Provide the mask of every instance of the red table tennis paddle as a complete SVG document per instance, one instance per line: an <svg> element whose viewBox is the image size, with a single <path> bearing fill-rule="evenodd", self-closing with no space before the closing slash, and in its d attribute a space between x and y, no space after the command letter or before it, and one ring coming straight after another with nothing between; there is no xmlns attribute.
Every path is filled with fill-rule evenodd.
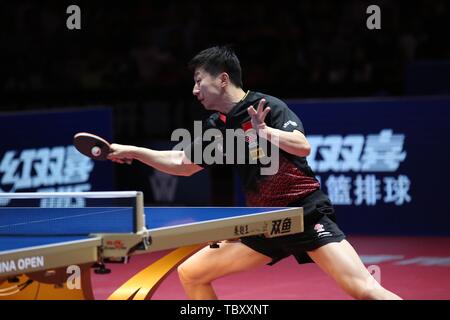
<svg viewBox="0 0 450 320"><path fill-rule="evenodd" d="M79 152L92 159L97 160L106 161L108 155L111 151L110 147L110 143L104 139L96 135L89 133L81 132L74 135L73 142L74 145ZM132 159L123 159L127 164L131 164Z"/></svg>

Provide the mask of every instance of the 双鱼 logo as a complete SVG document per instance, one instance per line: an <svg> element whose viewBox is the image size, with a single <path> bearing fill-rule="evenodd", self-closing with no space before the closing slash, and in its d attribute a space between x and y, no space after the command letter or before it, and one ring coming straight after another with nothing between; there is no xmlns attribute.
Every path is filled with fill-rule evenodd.
<svg viewBox="0 0 450 320"><path fill-rule="evenodd" d="M291 231L292 221L290 218L286 218L281 220L276 220L272 221L272 228L270 234L271 235L278 235L286 233L288 233Z"/></svg>

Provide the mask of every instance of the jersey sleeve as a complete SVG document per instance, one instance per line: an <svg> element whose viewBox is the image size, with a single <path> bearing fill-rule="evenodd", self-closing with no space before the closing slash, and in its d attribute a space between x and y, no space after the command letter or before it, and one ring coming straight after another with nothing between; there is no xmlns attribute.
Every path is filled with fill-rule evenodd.
<svg viewBox="0 0 450 320"><path fill-rule="evenodd" d="M297 130L305 134L304 128L302 123L298 116L291 110L288 107L285 103L281 101L277 101L271 104L268 100L268 106L270 106L271 110L269 113L270 117L267 125L274 128L284 131L291 132Z"/></svg>

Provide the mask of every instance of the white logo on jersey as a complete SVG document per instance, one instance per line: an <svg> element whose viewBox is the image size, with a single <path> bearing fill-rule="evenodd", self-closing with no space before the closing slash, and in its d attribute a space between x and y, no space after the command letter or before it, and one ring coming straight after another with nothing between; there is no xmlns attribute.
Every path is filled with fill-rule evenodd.
<svg viewBox="0 0 450 320"><path fill-rule="evenodd" d="M283 128L286 128L290 125L294 126L292 127L296 127L299 125L294 121L291 120L287 121L287 122L283 124Z"/></svg>

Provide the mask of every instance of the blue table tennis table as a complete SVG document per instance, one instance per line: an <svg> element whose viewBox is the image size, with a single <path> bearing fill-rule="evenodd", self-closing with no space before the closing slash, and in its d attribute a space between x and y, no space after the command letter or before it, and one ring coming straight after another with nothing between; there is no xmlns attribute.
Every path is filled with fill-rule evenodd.
<svg viewBox="0 0 450 320"><path fill-rule="evenodd" d="M133 206L115 207L52 208L30 207L0 207L0 299L30 298L22 293L33 282L52 284L47 290L40 289L42 298L53 298L54 290L50 290L57 282L61 288L58 294L58 298L93 298L92 289L90 285L89 270L93 264L110 260L127 259L130 255L169 249L182 248L180 254L167 258L172 261L164 272L169 272L185 258L206 244L217 246L220 241L255 235L270 237L282 236L303 231L303 208L206 207L143 207L143 196L142 192L114 192L107 193L85 192L81 193L33 194L28 193L2 194L10 198L42 197L72 197L76 196L91 197L133 197ZM82 269L81 291L68 288L66 282L69 276L67 270L68 266L78 266ZM127 298L119 294L116 298Z"/></svg>

